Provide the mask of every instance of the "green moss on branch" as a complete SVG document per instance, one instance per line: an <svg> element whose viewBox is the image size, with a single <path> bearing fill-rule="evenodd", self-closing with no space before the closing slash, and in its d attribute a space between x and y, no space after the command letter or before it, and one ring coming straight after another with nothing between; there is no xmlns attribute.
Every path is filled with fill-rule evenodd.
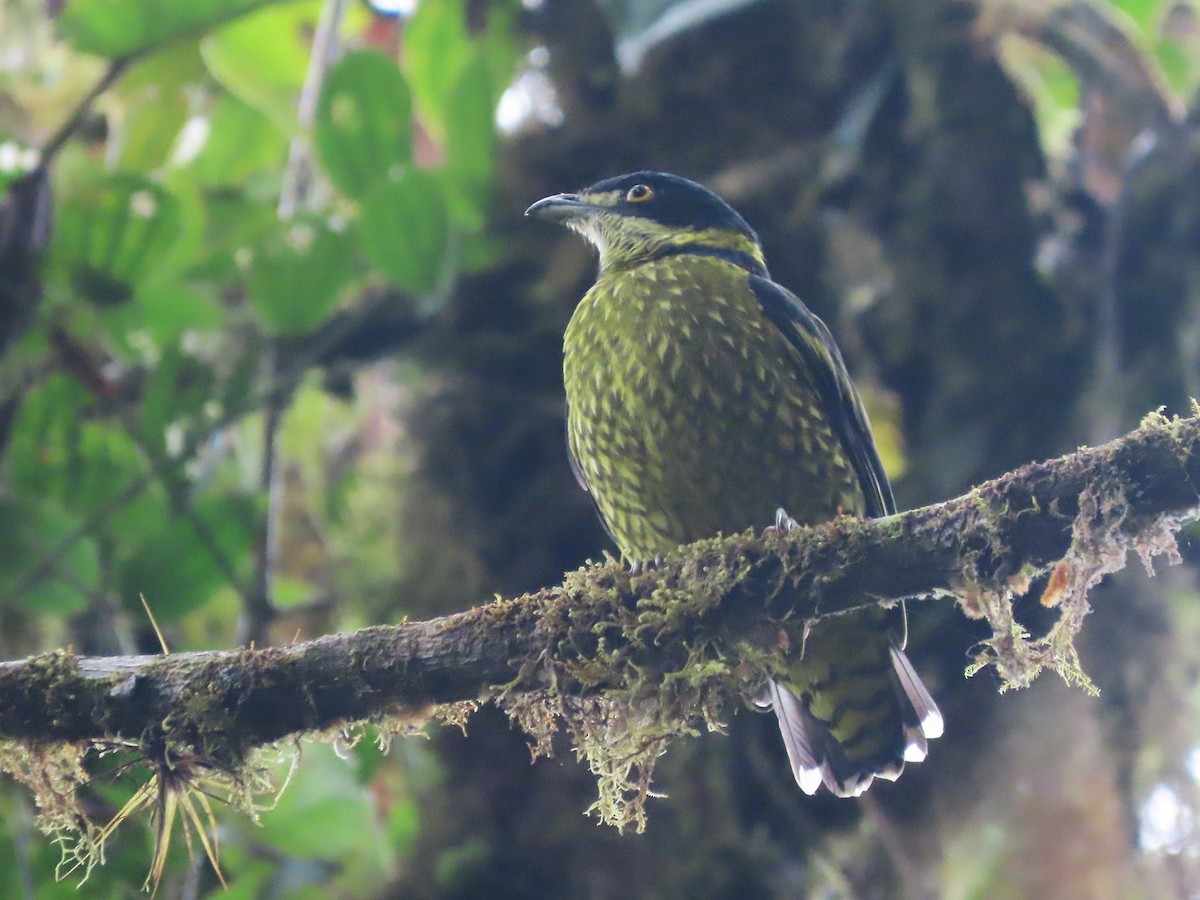
<svg viewBox="0 0 1200 900"><path fill-rule="evenodd" d="M995 665L1010 685L1024 685L1046 665L1086 685L1071 643L1087 611L1087 591L1105 574L1123 566L1131 549L1148 565L1160 554L1175 562L1174 532L1197 515L1200 496L1200 419L1149 416L1135 432L1109 444L1022 468L951 501L875 521L843 518L785 535L742 534L690 544L661 566L636 575L611 558L569 574L561 585L438 619L338 634L287 647L110 659L79 658L62 651L0 666L0 767L29 767L29 752L50 761L53 748L131 744L156 765L172 757L237 778L254 749L296 734L328 734L355 722L378 721L391 731L413 728L447 705L499 698L542 751L562 724L601 782L599 813L607 822L641 827L654 761L674 738L718 728L735 704L780 664L780 648L797 639L806 621L867 604L921 596L956 595L966 615L988 618L995 635L976 665ZM1060 624L1042 641L1031 641L1012 620L1011 599L1046 571L1053 574L1042 601L1063 606Z"/></svg>

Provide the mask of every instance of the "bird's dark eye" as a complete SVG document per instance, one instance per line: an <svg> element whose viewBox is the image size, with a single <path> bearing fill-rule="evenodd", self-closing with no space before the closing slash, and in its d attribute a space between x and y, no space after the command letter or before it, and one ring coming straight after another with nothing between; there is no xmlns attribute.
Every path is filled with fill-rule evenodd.
<svg viewBox="0 0 1200 900"><path fill-rule="evenodd" d="M625 198L630 202L638 203L647 201L653 197L654 193L650 187L644 184L638 184L630 188Z"/></svg>

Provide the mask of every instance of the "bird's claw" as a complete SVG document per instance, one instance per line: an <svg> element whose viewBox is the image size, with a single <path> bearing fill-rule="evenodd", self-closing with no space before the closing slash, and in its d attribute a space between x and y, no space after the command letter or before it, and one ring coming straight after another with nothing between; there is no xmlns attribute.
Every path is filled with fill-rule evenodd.
<svg viewBox="0 0 1200 900"><path fill-rule="evenodd" d="M656 556L648 560L642 559L634 560L630 566L630 574L635 577L640 575L649 570L660 568L663 564L663 560L661 556Z"/></svg>
<svg viewBox="0 0 1200 900"><path fill-rule="evenodd" d="M801 526L795 519L791 517L783 507L779 507L776 511L774 524L764 530L764 536L774 536L780 534L787 534L797 529Z"/></svg>
<svg viewBox="0 0 1200 900"><path fill-rule="evenodd" d="M768 680L764 682L754 690L750 691L747 696L754 710L763 712L771 710L773 706L772 695L772 682Z"/></svg>

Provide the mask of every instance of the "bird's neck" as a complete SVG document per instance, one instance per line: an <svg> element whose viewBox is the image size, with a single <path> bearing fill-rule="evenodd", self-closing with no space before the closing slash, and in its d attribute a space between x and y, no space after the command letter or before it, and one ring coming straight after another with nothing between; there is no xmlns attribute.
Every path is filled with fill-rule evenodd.
<svg viewBox="0 0 1200 900"><path fill-rule="evenodd" d="M705 229L661 234L650 237L639 235L634 239L619 235L604 242L596 241L600 251L599 277L624 272L646 263L671 256L694 254L724 259L754 274L766 275L765 260L760 246L746 234L722 229Z"/></svg>

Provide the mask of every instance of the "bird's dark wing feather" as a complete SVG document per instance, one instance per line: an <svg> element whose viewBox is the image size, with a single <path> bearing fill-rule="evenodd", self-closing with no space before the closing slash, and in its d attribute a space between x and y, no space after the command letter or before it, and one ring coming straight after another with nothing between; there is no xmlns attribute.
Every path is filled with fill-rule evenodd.
<svg viewBox="0 0 1200 900"><path fill-rule="evenodd" d="M804 358L834 430L853 465L865 495L867 516L880 517L895 513L895 503L887 476L880 460L862 403L852 385L842 357L827 327L795 295L766 277L750 274L749 283L767 316Z"/></svg>

